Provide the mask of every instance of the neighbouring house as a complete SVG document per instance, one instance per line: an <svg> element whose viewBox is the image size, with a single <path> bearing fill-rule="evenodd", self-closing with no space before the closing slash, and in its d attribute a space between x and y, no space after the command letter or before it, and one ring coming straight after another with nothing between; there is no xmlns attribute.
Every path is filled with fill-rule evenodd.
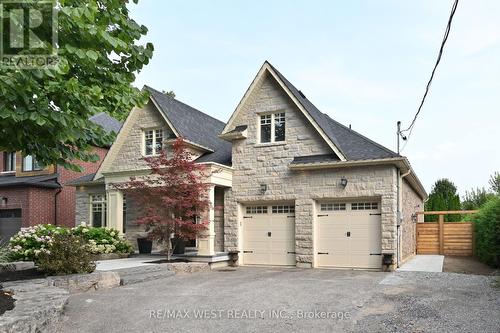
<svg viewBox="0 0 500 333"><path fill-rule="evenodd" d="M7 240L22 227L27 227L39 224L49 223L64 226L74 226L75 214L75 188L65 184L74 179L81 177L81 173L69 170L57 165L42 167L32 155L25 156L20 152L0 152L0 239ZM101 126L108 132L118 132L121 126L120 122L105 113L100 113L91 117L90 120ZM99 156L100 160L94 163L90 162L74 161L83 168L85 173L95 172L108 151L109 147L93 147L92 151Z"/></svg>
<svg viewBox="0 0 500 333"><path fill-rule="evenodd" d="M269 63L265 61L223 130L220 137L232 142L232 185L225 198L225 250L239 253L239 263L245 265L286 265L306 267L381 269L383 264L389 269L415 255L416 211L422 209L427 194L407 159L339 123L317 109L308 98Z"/></svg>
<svg viewBox="0 0 500 333"><path fill-rule="evenodd" d="M137 207L112 185L149 172L143 156L153 156L180 136L186 141L195 161L205 164L214 172L206 181L212 185L209 195L213 208L207 213L210 221L208 230L190 245L197 250L196 260L212 260L235 256L239 265L273 265L375 269L391 268L415 255L416 211L421 210L427 194L407 159L342 125L320 111L274 67L265 62L229 120L226 124L149 87L150 99L146 106L131 111L109 152L97 172L88 174L72 182L77 189L77 210L75 222L116 228L134 243L136 238L145 236L144 226L135 225Z"/></svg>

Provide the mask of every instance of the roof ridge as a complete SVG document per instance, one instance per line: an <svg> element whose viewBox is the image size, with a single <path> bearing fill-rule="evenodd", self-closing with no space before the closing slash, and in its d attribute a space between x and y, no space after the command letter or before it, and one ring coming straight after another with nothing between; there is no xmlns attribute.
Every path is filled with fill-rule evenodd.
<svg viewBox="0 0 500 333"><path fill-rule="evenodd" d="M334 122L338 125L358 136L366 141L367 141L373 144L386 151L396 155L401 156L402 155L398 154L390 149L372 140L358 132L346 126L330 117L327 113L323 113L327 118L330 121Z"/></svg>
<svg viewBox="0 0 500 333"><path fill-rule="evenodd" d="M157 90L147 85L144 85L144 87L156 93L161 95L162 97L171 99L176 102L182 104L199 113L206 117L210 118L219 122L223 125L225 125L225 122L221 121L221 120L214 117L195 108L190 105L186 104L186 103L181 101L174 97L169 96L164 93Z"/></svg>

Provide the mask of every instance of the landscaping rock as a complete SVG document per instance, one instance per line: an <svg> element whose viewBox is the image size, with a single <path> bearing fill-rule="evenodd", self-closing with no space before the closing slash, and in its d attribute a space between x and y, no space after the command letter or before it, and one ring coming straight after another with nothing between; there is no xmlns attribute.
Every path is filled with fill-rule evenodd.
<svg viewBox="0 0 500 333"><path fill-rule="evenodd" d="M93 259L94 261L107 260L122 259L127 258L131 255L128 253L107 253L103 254L99 254L94 256Z"/></svg>
<svg viewBox="0 0 500 333"><path fill-rule="evenodd" d="M93 290L111 288L116 287L120 285L120 277L117 272L104 271L102 272L96 272L85 275L74 274L74 275L47 277L47 285L63 288L67 290L71 293L87 292Z"/></svg>
<svg viewBox="0 0 500 333"><path fill-rule="evenodd" d="M168 268L170 270L180 274L185 273L206 272L211 271L209 263L187 262L188 263L182 262L175 262L173 263L167 263L165 264Z"/></svg>
<svg viewBox="0 0 500 333"><path fill-rule="evenodd" d="M162 264L158 265L150 265L137 267L125 268L114 271L119 274L121 281L121 285L128 285L171 277L175 275L175 272L170 270L165 265Z"/></svg>
<svg viewBox="0 0 500 333"><path fill-rule="evenodd" d="M19 271L31 269L35 268L35 266L34 262L30 261L20 261L18 262L0 263L0 273L7 272Z"/></svg>
<svg viewBox="0 0 500 333"><path fill-rule="evenodd" d="M15 309L7 311L0 317L0 332L5 333L16 333L21 332L25 333L46 332L50 332L56 323L58 322L69 295L69 291L55 287L48 287L44 279L38 279L29 281L4 283L4 290L11 292L15 301Z"/></svg>

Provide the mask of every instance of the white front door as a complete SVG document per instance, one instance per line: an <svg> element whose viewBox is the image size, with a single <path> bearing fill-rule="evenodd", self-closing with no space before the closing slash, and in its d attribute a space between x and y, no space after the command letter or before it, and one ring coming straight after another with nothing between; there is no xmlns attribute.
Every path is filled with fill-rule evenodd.
<svg viewBox="0 0 500 333"><path fill-rule="evenodd" d="M355 268L381 268L381 222L380 203L371 201L357 201L355 202L323 202L318 204L317 227L317 266L322 267Z"/></svg>
<svg viewBox="0 0 500 333"><path fill-rule="evenodd" d="M243 246L242 261L244 265L295 265L295 210L293 204L285 204L279 203L270 205L249 205L244 207L243 224Z"/></svg>

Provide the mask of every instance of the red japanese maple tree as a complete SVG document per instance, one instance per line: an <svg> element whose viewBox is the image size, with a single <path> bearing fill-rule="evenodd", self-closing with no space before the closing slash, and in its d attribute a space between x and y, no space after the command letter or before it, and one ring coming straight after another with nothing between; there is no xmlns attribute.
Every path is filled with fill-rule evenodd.
<svg viewBox="0 0 500 333"><path fill-rule="evenodd" d="M135 223L147 225L146 229L149 233L147 237L164 245L168 260L170 260L173 252L179 241L193 239L202 233L207 227L206 213L210 207L210 201L208 197L209 184L204 181L208 175L205 166L195 163L192 158L192 154L187 151L183 140L179 138L172 144L171 156L167 156L167 152L162 151L160 155L144 158L152 172L148 175L139 177L131 177L127 183L114 185L119 189L124 191L134 202L140 211Z"/></svg>

